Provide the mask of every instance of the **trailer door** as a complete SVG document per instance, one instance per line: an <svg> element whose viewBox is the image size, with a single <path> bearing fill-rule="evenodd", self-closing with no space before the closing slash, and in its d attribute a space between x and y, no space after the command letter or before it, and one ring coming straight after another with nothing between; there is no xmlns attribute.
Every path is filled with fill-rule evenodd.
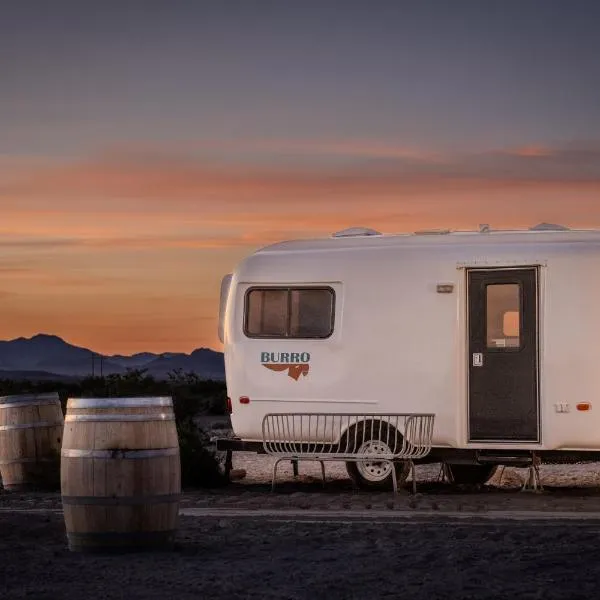
<svg viewBox="0 0 600 600"><path fill-rule="evenodd" d="M470 442L539 442L538 355L538 277L537 267L512 269L471 269L467 271L468 307L469 363L468 433Z"/></svg>

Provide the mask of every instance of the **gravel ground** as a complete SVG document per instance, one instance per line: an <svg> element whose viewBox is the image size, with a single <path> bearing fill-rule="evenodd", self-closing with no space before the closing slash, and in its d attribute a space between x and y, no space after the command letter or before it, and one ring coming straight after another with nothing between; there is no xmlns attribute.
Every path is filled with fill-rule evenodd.
<svg viewBox="0 0 600 600"><path fill-rule="evenodd" d="M279 522L181 517L177 546L173 552L111 556L80 555L67 550L61 514L0 513L0 597L4 600L31 598L38 600L196 599L366 599L408 597L414 600L445 598L468 599L509 598L530 599L595 598L600 565L596 558L599 524L553 522L547 523L476 522L449 524L393 522L387 524Z"/></svg>
<svg viewBox="0 0 600 600"><path fill-rule="evenodd" d="M38 600L188 599L370 599L409 596L412 600L446 598L470 599L507 598L531 599L594 598L600 573L600 563L595 559L600 528L600 464L542 465L541 469L543 493L520 492L525 469L506 469L484 486L451 486L439 480L440 464L417 467L418 495L404 491L396 498L390 493L371 493L354 490L342 464L327 464L327 484L322 488L319 464L300 463L300 478L294 479L290 463L282 465L275 494L270 491L272 458L251 453L234 454L234 468L246 470L246 477L222 489L185 491L181 508L229 508L243 511L244 517L181 516L176 547L172 552L107 556L82 555L68 551L59 493L12 494L0 490L0 600L31 598ZM456 511L488 513L507 510L531 511L531 519L516 521L473 518L457 520L443 514ZM537 511L598 512L598 520L538 520ZM281 509L308 509L321 511L320 520L284 517ZM365 510L389 515L382 523L358 518ZM271 510L272 518L253 516L252 509ZM341 510L349 517L347 521L332 513ZM405 510L412 511L410 520L399 516Z"/></svg>
<svg viewBox="0 0 600 600"><path fill-rule="evenodd" d="M417 466L417 496L412 496L410 481L396 498L391 492L369 492L355 490L342 463L326 463L327 485L322 485L320 466L312 462L300 462L300 476L295 480L290 463L281 463L275 492L271 494L272 457L252 453L235 453L233 467L246 471L246 477L223 488L208 490L185 490L181 507L205 507L279 510L292 508L326 510L357 510L466 511L483 512L507 510L600 512L600 464L543 465L540 470L543 493L521 492L521 486L528 470L509 468L500 471L485 486L464 486L450 485L439 479L440 464ZM61 508L60 493L7 493L0 489L0 509Z"/></svg>

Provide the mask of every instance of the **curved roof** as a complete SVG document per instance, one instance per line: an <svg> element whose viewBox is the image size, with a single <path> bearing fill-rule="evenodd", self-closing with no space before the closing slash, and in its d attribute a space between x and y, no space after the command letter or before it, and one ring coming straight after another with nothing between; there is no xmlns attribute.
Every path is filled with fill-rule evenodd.
<svg viewBox="0 0 600 600"><path fill-rule="evenodd" d="M261 253L324 250L334 250L364 248L438 246L484 246L488 245L501 246L512 244L520 245L541 244L583 243L600 244L600 229L570 229L557 225L541 224L530 229L510 230L494 230L485 225L478 230L455 231L443 230L430 230L402 233L385 234L366 228L352 228L328 237L282 241L265 247L256 252Z"/></svg>

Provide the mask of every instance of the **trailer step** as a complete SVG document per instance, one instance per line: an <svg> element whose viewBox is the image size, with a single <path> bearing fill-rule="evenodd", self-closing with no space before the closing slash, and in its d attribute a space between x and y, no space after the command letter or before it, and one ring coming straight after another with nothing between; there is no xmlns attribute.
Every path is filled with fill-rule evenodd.
<svg viewBox="0 0 600 600"><path fill-rule="evenodd" d="M530 455L489 455L478 455L477 460L479 464L486 464L501 465L526 468L533 465L533 457Z"/></svg>

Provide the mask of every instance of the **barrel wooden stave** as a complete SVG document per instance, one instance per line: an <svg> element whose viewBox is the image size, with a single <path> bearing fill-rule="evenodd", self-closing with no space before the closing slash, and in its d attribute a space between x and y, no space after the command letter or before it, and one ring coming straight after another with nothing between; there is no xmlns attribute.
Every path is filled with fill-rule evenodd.
<svg viewBox="0 0 600 600"><path fill-rule="evenodd" d="M69 547L73 550L88 552L101 551L119 551L169 548L173 544L178 522L179 502L181 490L179 447L171 400L170 405L137 407L77 408L68 404L63 445L61 487ZM139 398L110 399L113 404L135 402ZM108 421L76 420L93 418L102 419L108 417L122 419ZM145 399L151 402L166 399Z"/></svg>
<svg viewBox="0 0 600 600"><path fill-rule="evenodd" d="M175 471L179 465L178 460L167 457L150 461L135 459L92 459L78 469L70 471L75 478L78 472L87 473L92 490L91 496L83 495L67 496L63 504L67 529L71 534L72 546L88 546L88 551L93 546L100 546L105 542L113 546L165 545L172 542L178 518L179 497L176 485L167 486L153 485L148 478L148 472L154 469ZM146 537L146 541L134 539L136 532ZM140 477L147 485L134 485ZM82 464L84 459L73 459ZM118 466L116 461L124 463ZM87 480L82 478L82 485ZM158 465L159 461L166 464ZM81 493L81 489L75 491Z"/></svg>
<svg viewBox="0 0 600 600"><path fill-rule="evenodd" d="M59 463L64 421L59 396L55 393L45 394L26 394L0 397L0 472L4 488L9 491L25 491L35 489L58 489L60 485Z"/></svg>

